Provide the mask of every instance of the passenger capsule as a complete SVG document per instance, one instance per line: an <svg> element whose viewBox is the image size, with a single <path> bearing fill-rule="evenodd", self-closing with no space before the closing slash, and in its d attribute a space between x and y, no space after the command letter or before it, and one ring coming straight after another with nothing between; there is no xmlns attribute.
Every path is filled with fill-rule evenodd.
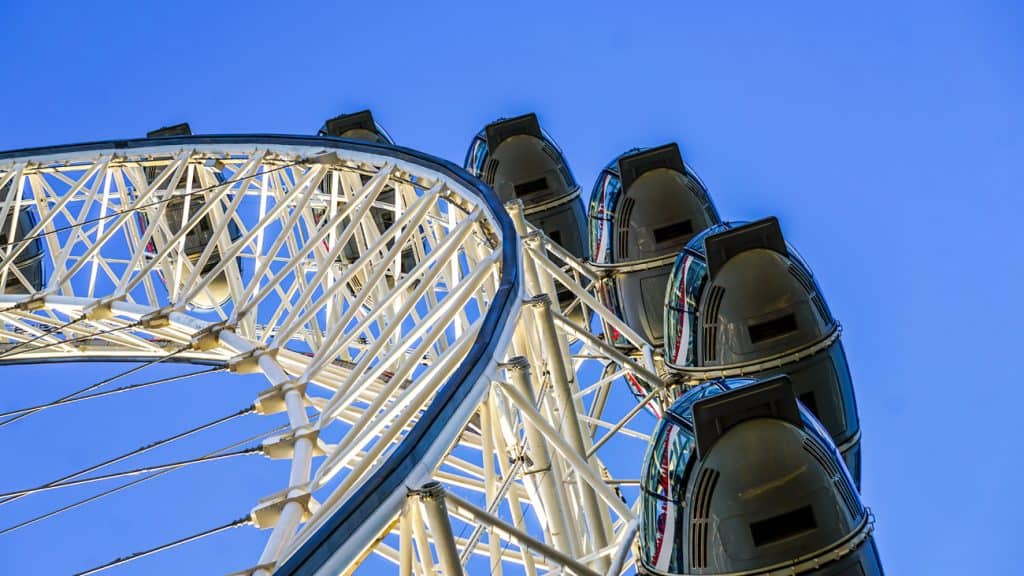
<svg viewBox="0 0 1024 576"><path fill-rule="evenodd" d="M858 484L860 476L860 429L852 381L841 341L840 329L807 265L784 240L777 219L770 218L749 224L721 224L693 238L677 258L670 277L665 302L665 360L668 367L699 379L713 375L753 375L759 377L781 374L788 375L799 399L827 429Z"/></svg>
<svg viewBox="0 0 1024 576"><path fill-rule="evenodd" d="M336 137L387 145L394 145L392 138L374 119L370 110L363 110L355 113L341 115L327 120L319 131L317 135ZM375 222L378 233L384 234L394 223L395 211L393 207L396 199L394 186L386 185L377 197L375 204L381 204L370 208L370 216ZM346 245L341 256L343 261L349 263L358 259L360 255L356 239L352 238ZM402 250L402 270L407 272L416 266L417 261L414 249L410 246ZM314 208L314 217L317 222L329 216L329 207L322 204ZM321 187L326 202L330 203L332 181L325 180ZM365 185L371 178L367 175L361 175L360 182ZM389 273L386 277L389 284L394 285L394 275ZM345 196L339 192L336 196L343 201ZM348 226L346 221L340 228Z"/></svg>
<svg viewBox="0 0 1024 576"><path fill-rule="evenodd" d="M677 145L673 143L655 148L627 152L608 164L599 176L591 196L589 211L589 239L592 262L607 273L598 290L601 302L633 330L658 347L663 341L663 307L666 282L676 255L695 234L720 221L718 214L703 184L683 162ZM633 348L613 326L606 326L605 331L612 343L621 348Z"/></svg>
<svg viewBox="0 0 1024 576"><path fill-rule="evenodd" d="M43 289L46 280L43 266L44 254L44 246L41 237L28 238L37 221L28 203L22 202L19 210L13 201L0 229L0 254L3 258L0 262L6 261L8 257L12 258L14 266L8 269L3 285L3 294L25 294L37 292ZM7 201L14 187L9 181L0 191L0 207ZM18 274L25 278L19 278Z"/></svg>
<svg viewBox="0 0 1024 576"><path fill-rule="evenodd" d="M784 375L762 380L742 379L708 381L687 392L668 409L653 434L643 465L639 536L638 573L662 575L744 574L754 575L785 574L832 576L881 576L883 571L872 536L873 523L834 444L811 413L797 402L791 382Z"/></svg>
<svg viewBox="0 0 1024 576"><path fill-rule="evenodd" d="M165 197L170 197L164 209L164 218L171 236L176 234L181 228L194 220L194 216L207 205L207 194L203 189L224 182L222 174L212 165L193 165L192 193L188 194L186 186L187 180L184 172L172 193L167 181L158 188ZM214 241L215 221L213 212L222 212L226 205L222 200L220 210L216 206L195 223L185 235L183 250L191 263L196 265L205 248ZM200 309L210 309L224 305L232 295L226 269L211 279L204 289L189 302L190 306ZM191 131L187 122L149 132L147 138L190 136ZM203 278L222 262L219 245L213 251L200 272ZM152 253L167 249L163 244L165 237L156 232L146 250ZM172 260L166 260L160 273L165 283L178 272ZM241 237L241 231L233 220L228 223L227 230L230 240L235 241ZM160 174L161 168L147 167L145 171L147 180L151 182ZM140 212L139 220L144 232L149 220ZM184 282L189 273L182 268L179 281ZM236 264L241 272L241 259L237 259ZM178 290L186 290L190 287L181 286Z"/></svg>
<svg viewBox="0 0 1024 576"><path fill-rule="evenodd" d="M587 259L586 220L579 187L562 152L551 138L541 129L536 115L531 113L509 119L501 119L486 126L474 139L469 149L464 163L466 170L492 187L502 203L517 199L522 201L525 218L553 241L577 259ZM560 286L558 297L561 308L565 311L575 299L574 293ZM586 326L589 322L583 318L578 305L568 312L579 324Z"/></svg>
<svg viewBox="0 0 1024 576"><path fill-rule="evenodd" d="M338 137L383 144L394 145L393 140L381 126L375 122L370 110L364 110L354 113L340 115L327 120L319 131L318 135Z"/></svg>

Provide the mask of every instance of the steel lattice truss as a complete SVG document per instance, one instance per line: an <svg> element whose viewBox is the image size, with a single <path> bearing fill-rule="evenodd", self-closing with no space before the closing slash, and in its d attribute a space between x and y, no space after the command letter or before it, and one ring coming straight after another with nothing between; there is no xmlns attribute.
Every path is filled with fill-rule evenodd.
<svg viewBox="0 0 1024 576"><path fill-rule="evenodd" d="M609 450L643 452L653 420L644 410L668 399L652 347L603 307L593 295L598 274L527 225L517 204L504 211L487 188L443 161L398 148L338 140L289 137L215 137L136 141L10 153L0 156L0 223L5 223L0 261L0 362L46 362L82 356L143 361L170 359L227 366L234 372L263 372L270 384L256 401L261 414L287 412L290 430L263 443L265 456L291 459L291 477L281 479L281 491L253 504L251 523L269 533L265 548L243 574L349 573L372 555L391 561L402 574L474 572L616 574L632 566L630 544L635 533L640 457L625 463ZM38 288L15 262L40 238L47 278ZM603 342L601 323L613 326L636 346L630 357ZM617 402L628 375L652 391L639 401ZM14 225L22 211L33 211L35 227L20 238ZM563 311L555 294L569 288L576 300Z"/></svg>

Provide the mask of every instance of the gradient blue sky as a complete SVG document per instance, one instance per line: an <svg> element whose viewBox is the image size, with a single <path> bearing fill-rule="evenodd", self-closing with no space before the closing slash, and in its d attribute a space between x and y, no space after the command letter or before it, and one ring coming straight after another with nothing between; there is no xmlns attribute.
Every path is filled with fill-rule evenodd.
<svg viewBox="0 0 1024 576"><path fill-rule="evenodd" d="M172 2L141 8L142 3L0 1L4 85L0 93L0 149L139 136L156 127L187 120L198 133L312 133L327 116L368 107L398 142L459 162L479 127L499 116L534 111L564 150L578 179L588 191L602 164L629 147L675 140L710 189L722 214L733 220L778 215L785 233L811 264L844 330L863 426L864 498L877 517L877 541L889 574L1004 574L1024 572L1017 535L1023 510L1018 444L1024 390L1014 367L1021 342L1021 167L1024 162L1024 3L991 1L651 3L463 2L269 3ZM278 489L285 472L260 464L183 473L182 485L161 484L62 521L0 537L0 573L66 573L236 517L253 499L227 502L223 494ZM5 455L0 490L32 483L246 405L260 383L197 383L87 411L0 429ZM139 562L113 574L204 573L244 568L246 547L264 536L244 529L169 555ZM66 381L112 371L96 364L42 369L0 368L0 410L54 397L69 387ZM28 507L0 510L0 525L30 513Z"/></svg>

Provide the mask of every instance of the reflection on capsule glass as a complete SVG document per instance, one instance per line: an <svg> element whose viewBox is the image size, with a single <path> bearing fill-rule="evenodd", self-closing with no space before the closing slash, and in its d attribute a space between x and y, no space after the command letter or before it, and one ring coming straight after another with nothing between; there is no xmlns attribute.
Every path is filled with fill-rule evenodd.
<svg viewBox="0 0 1024 576"><path fill-rule="evenodd" d="M839 335L840 331L808 266L783 238L776 219L772 218L749 224L720 224L693 238L679 254L673 266L664 303L665 331L664 358L671 369L698 374L716 370L760 376L786 373L793 381L797 395L825 426L840 449L859 485L860 472L860 430L852 382Z"/></svg>
<svg viewBox="0 0 1024 576"><path fill-rule="evenodd" d="M0 246L11 246L11 255L6 258L13 258L14 267L8 270L3 285L2 292L6 294L24 294L41 291L45 283L45 276L43 264L44 256L44 246L41 237L29 237L37 222L30 203L22 201L20 208L13 202L0 228ZM0 204L4 203L15 188L9 181L0 191Z"/></svg>

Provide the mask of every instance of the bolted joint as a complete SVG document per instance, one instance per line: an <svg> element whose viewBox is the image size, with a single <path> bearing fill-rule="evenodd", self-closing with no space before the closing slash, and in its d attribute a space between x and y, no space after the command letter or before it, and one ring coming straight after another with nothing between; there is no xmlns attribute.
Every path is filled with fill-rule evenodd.
<svg viewBox="0 0 1024 576"><path fill-rule="evenodd" d="M263 442L261 447L265 456L271 459L289 459L293 457L294 453L295 443L300 439L304 438L310 441L313 448L312 451L313 456L322 456L326 454L318 442L318 437L319 431L311 426L303 426L282 435L269 438Z"/></svg>
<svg viewBox="0 0 1024 576"><path fill-rule="evenodd" d="M231 358L228 362L229 371L236 373L255 373L260 371L259 360L263 355L270 355L275 358L278 351L267 349L262 347L258 347L246 352Z"/></svg>
<svg viewBox="0 0 1024 576"><path fill-rule="evenodd" d="M39 294L35 294L27 300L15 304L16 309L29 312L36 311L45 307L45 295Z"/></svg>
<svg viewBox="0 0 1024 576"><path fill-rule="evenodd" d="M123 297L112 297L102 299L84 309L83 314L86 319L93 320L106 320L114 317L115 313L112 309L114 302L121 300Z"/></svg>
<svg viewBox="0 0 1024 576"><path fill-rule="evenodd" d="M542 310L551 306L551 299L549 295L545 293L540 293L524 300L523 304L530 306L536 309Z"/></svg>
<svg viewBox="0 0 1024 576"><path fill-rule="evenodd" d="M332 152L325 152L305 158L303 159L306 164L314 165L337 166L343 165L343 161L336 152L330 151Z"/></svg>
<svg viewBox="0 0 1024 576"><path fill-rule="evenodd" d="M306 487L294 487L283 490L261 499L251 513L251 517L255 525L261 529L271 528L275 526L286 506L291 503L297 503L302 508L301 523L309 520L319 507L319 503L314 499Z"/></svg>
<svg viewBox="0 0 1024 576"><path fill-rule="evenodd" d="M157 329L166 327L170 325L170 311L161 309L142 316L139 320L139 324L142 328L149 329Z"/></svg>
<svg viewBox="0 0 1024 576"><path fill-rule="evenodd" d="M508 201L504 203L504 207L509 214L521 213L524 209L522 200L517 198Z"/></svg>
<svg viewBox="0 0 1024 576"><path fill-rule="evenodd" d="M209 325L193 335L190 340L192 349L198 351L207 351L218 347L220 344L219 336L222 331L228 328L227 324L222 322Z"/></svg>
<svg viewBox="0 0 1024 576"><path fill-rule="evenodd" d="M542 244L542 238L541 234L537 230L533 230L523 236L522 240L524 244L529 248L536 249L540 248Z"/></svg>
<svg viewBox="0 0 1024 576"><path fill-rule="evenodd" d="M259 393L255 404L257 412L262 415L268 415L283 412L287 409L285 398L288 392L293 391L297 391L303 398L306 404L309 404L308 400L305 395L307 384L296 379L290 379Z"/></svg>
<svg viewBox="0 0 1024 576"><path fill-rule="evenodd" d="M522 355L509 358L503 363L498 366L510 372L524 372L529 373L531 367L528 359Z"/></svg>
<svg viewBox="0 0 1024 576"><path fill-rule="evenodd" d="M550 462L547 466L541 467L535 467L531 459L527 458L524 461L525 465L522 473L525 476L535 475L547 473L550 473L552 469Z"/></svg>
<svg viewBox="0 0 1024 576"><path fill-rule="evenodd" d="M423 500L431 500L429 501L443 500L445 495L445 490L443 486L439 481L431 480L416 489L410 490L410 496L415 496Z"/></svg>

